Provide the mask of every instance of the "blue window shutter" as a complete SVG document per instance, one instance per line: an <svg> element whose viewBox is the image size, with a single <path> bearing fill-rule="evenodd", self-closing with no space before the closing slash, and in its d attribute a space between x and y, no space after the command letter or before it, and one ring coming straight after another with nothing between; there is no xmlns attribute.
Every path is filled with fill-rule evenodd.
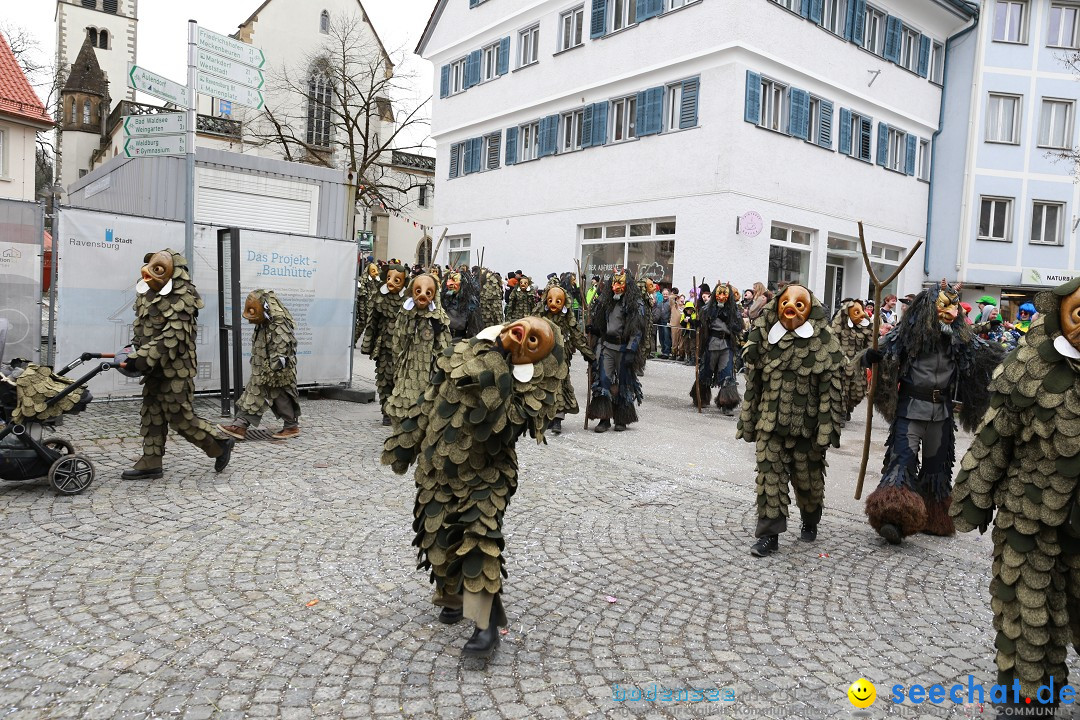
<svg viewBox="0 0 1080 720"><path fill-rule="evenodd" d="M607 0L593 0L591 15L590 38L594 39L603 36L606 30L607 10Z"/></svg>
<svg viewBox="0 0 1080 720"><path fill-rule="evenodd" d="M648 8L648 16L651 17L659 15L664 11L664 0L648 0L647 6Z"/></svg>
<svg viewBox="0 0 1080 720"><path fill-rule="evenodd" d="M887 124L879 122L878 127L877 162L878 165L885 166L888 160L889 129Z"/></svg>
<svg viewBox="0 0 1080 720"><path fill-rule="evenodd" d="M838 150L841 154L848 155L852 155L852 137L851 133L852 121L852 115L851 111L845 108L841 108L839 114L840 122L838 146Z"/></svg>
<svg viewBox="0 0 1080 720"><path fill-rule="evenodd" d="M809 11L808 19L819 25L822 23L823 13L823 8L824 0L811 0Z"/></svg>
<svg viewBox="0 0 1080 720"><path fill-rule="evenodd" d="M486 157L484 158L485 168L489 170L499 168L500 148L502 137L501 131L497 131L487 136L488 143Z"/></svg>
<svg viewBox="0 0 1080 720"><path fill-rule="evenodd" d="M789 115L789 124L788 131L790 135L805 140L809 139L809 95L807 91L792 87L788 91Z"/></svg>
<svg viewBox="0 0 1080 720"><path fill-rule="evenodd" d="M920 37L920 43L918 69L918 76L925 78L928 76L929 63L931 48L931 39L924 35Z"/></svg>
<svg viewBox="0 0 1080 720"><path fill-rule="evenodd" d="M819 131L818 138L813 140L820 146L832 150L833 103L823 99L819 101ZM848 123L850 127L850 118Z"/></svg>
<svg viewBox="0 0 1080 720"><path fill-rule="evenodd" d="M463 164L462 173L463 175L471 174L474 170L472 161L473 159L472 150L473 142L472 138L465 141L462 156L463 154L462 166Z"/></svg>
<svg viewBox="0 0 1080 720"><path fill-rule="evenodd" d="M458 176L460 171L459 164L459 154L457 151L459 145L451 145L449 178L454 178Z"/></svg>
<svg viewBox="0 0 1080 720"><path fill-rule="evenodd" d="M661 129L663 109L662 105L664 88L660 87L642 91L637 94L635 126L637 137L660 133Z"/></svg>
<svg viewBox="0 0 1080 720"><path fill-rule="evenodd" d="M915 174L916 157L918 141L917 137L909 133L906 138L907 145L906 150L906 160L905 171L907 175L912 176Z"/></svg>
<svg viewBox="0 0 1080 720"><path fill-rule="evenodd" d="M541 118L539 124L539 134L538 141L539 143L538 156L543 157L555 154L557 148L558 136L558 129L560 116L557 114Z"/></svg>
<svg viewBox="0 0 1080 720"><path fill-rule="evenodd" d="M477 50L472 52L467 56L464 86L467 89L479 83L481 74L482 50Z"/></svg>
<svg viewBox="0 0 1080 720"><path fill-rule="evenodd" d="M442 66L441 70L440 91L440 97L444 98L450 95L450 65L448 64Z"/></svg>
<svg viewBox="0 0 1080 720"><path fill-rule="evenodd" d="M469 7L471 8L476 6L479 4L480 0L469 0Z"/></svg>
<svg viewBox="0 0 1080 720"><path fill-rule="evenodd" d="M866 5L866 0L849 0L848 11L848 19L845 36L853 43L860 46L864 43Z"/></svg>
<svg viewBox="0 0 1080 720"><path fill-rule="evenodd" d="M682 88L680 112L679 129L694 127L698 124L698 103L700 84L699 78L692 78L682 82Z"/></svg>
<svg viewBox="0 0 1080 720"><path fill-rule="evenodd" d="M607 139L608 102L601 102L593 105L593 109L592 146L606 145Z"/></svg>
<svg viewBox="0 0 1080 720"><path fill-rule="evenodd" d="M901 53L902 33L903 25L900 19L890 15L887 18L885 40L885 44L883 56L885 59L895 63L899 63L901 58Z"/></svg>
<svg viewBox="0 0 1080 720"><path fill-rule="evenodd" d="M586 105L583 110L583 115L581 132L582 138L580 147L584 148L592 146L594 105Z"/></svg>
<svg viewBox="0 0 1080 720"><path fill-rule="evenodd" d="M812 0L801 0L800 8L799 12L802 17L806 18L809 17Z"/></svg>
<svg viewBox="0 0 1080 720"><path fill-rule="evenodd" d="M505 75L508 71L509 65L510 37L508 36L501 39L497 51L497 69L496 71L498 75Z"/></svg>
<svg viewBox="0 0 1080 720"><path fill-rule="evenodd" d="M518 127L513 127L506 130L505 151L505 159L504 161L506 165L512 165L517 163L518 131Z"/></svg>
<svg viewBox="0 0 1080 720"><path fill-rule="evenodd" d="M658 3L653 0L636 0L636 21L640 22L658 15L662 9L662 3Z"/></svg>
<svg viewBox="0 0 1080 720"><path fill-rule="evenodd" d="M473 172L480 172L483 168L483 140L482 136L477 138L473 139L472 154L473 155L472 164Z"/></svg>
<svg viewBox="0 0 1080 720"><path fill-rule="evenodd" d="M872 145L872 119L864 116L860 118L860 128L858 152L858 157L867 162L872 162L872 153L871 149Z"/></svg>
<svg viewBox="0 0 1080 720"><path fill-rule="evenodd" d="M759 73L748 70L746 77L746 85L744 119L748 122L757 125L761 123L761 77Z"/></svg>

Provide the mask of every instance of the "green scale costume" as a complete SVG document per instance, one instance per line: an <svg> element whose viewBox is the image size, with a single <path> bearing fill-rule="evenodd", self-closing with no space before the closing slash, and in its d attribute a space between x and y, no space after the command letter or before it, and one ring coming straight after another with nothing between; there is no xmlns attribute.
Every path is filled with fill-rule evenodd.
<svg viewBox="0 0 1080 720"><path fill-rule="evenodd" d="M999 683L1011 686L1018 679L1023 698L1035 698L1039 687L1053 680L1055 691L1068 683L1067 649L1080 643L1080 374L1080 354L1066 338L1059 309L1063 304L1068 315L1080 304L1080 278L1036 297L1039 315L1024 338L995 371L990 385L991 401L957 475L950 512L957 531L986 530L992 519L993 562L990 589Z"/></svg>
<svg viewBox="0 0 1080 720"><path fill-rule="evenodd" d="M532 364L510 364L510 354L501 348L499 335L505 328L543 322L532 318L483 329L476 337L446 348L436 361L437 368L421 402L413 406L394 434L385 441L382 462L401 475L415 462L416 499L413 525L420 569L430 569L430 580L436 587L432 602L442 608L459 608L481 628L507 625L501 597L505 572L503 515L518 483L517 439L526 432L544 443L544 430L555 414L559 392L567 373L563 340L557 329L545 322L555 340L549 353Z"/></svg>
<svg viewBox="0 0 1080 720"><path fill-rule="evenodd" d="M211 458L222 458L226 462L233 441L218 439L213 424L195 414L193 406L194 380L197 374L196 339L198 311L205 306L189 276L186 259L180 253L167 249L144 260L151 265L159 255L171 255L171 274L168 284L156 292L145 280L140 281L134 307L132 352L127 355L126 366L142 374L141 434L143 439L143 456L125 478L160 477L167 434L170 427L184 438L201 449ZM214 468L220 472L225 466L219 461Z"/></svg>
<svg viewBox="0 0 1080 720"><path fill-rule="evenodd" d="M301 413L297 388L297 372L295 323L291 314L272 291L257 288L249 297L262 306L267 320L254 325L251 354L251 375L237 404L238 418L249 426L257 426L268 406L276 417L282 419L286 428L296 427Z"/></svg>
<svg viewBox="0 0 1080 720"><path fill-rule="evenodd" d="M851 318L852 308L863 308L862 303L857 300L847 299L842 302L829 326L831 333L838 339L844 359L841 369L843 378L845 419L850 418L851 411L865 399L867 392L867 378L865 369L860 364L862 354L872 344L873 325L864 314L857 322Z"/></svg>
<svg viewBox="0 0 1080 720"><path fill-rule="evenodd" d="M785 331L779 321L778 305L785 294L779 295L766 306L748 335L743 357L747 370L746 384L737 437L756 444L757 476L756 484L758 521L755 533L756 538L773 538L786 531L789 512L789 482L794 486L797 505L801 513L804 535L809 530L814 535L822 514L825 487L826 453L829 446L839 447L841 422L844 418L843 377L840 369L844 359L839 342L829 329L825 309L806 291L811 303L808 320L795 331Z"/></svg>
<svg viewBox="0 0 1080 720"><path fill-rule="evenodd" d="M371 303L375 294L378 290L378 286L373 277L365 269L358 280L358 284L355 303L355 324L353 342L354 347L362 335L366 326Z"/></svg>
<svg viewBox="0 0 1080 720"><path fill-rule="evenodd" d="M503 286L500 276L496 273L486 269L481 271L482 276L480 306L483 327L488 327L500 324L503 318Z"/></svg>
<svg viewBox="0 0 1080 720"><path fill-rule="evenodd" d="M426 309L420 309L410 296L405 302L396 323L392 343L395 370L393 391L386 405L386 412L394 423L400 423L421 398L430 385L435 358L451 345L448 316L444 308L433 299ZM431 279L437 289L438 281L430 275Z"/></svg>
<svg viewBox="0 0 1080 720"><path fill-rule="evenodd" d="M532 314L535 309L536 301L536 296L532 285L531 278L523 277L510 293L505 308L505 321L509 322ZM528 281L528 289L522 289L521 282Z"/></svg>
<svg viewBox="0 0 1080 720"><path fill-rule="evenodd" d="M14 423L21 424L52 421L79 405L85 393L85 388L78 388L50 406L46 401L58 395L74 382L68 378L54 374L50 367L29 363L11 374L16 390L16 403L10 416ZM8 376L0 375L0 379L12 382Z"/></svg>
<svg viewBox="0 0 1080 720"><path fill-rule="evenodd" d="M386 405L393 391L394 383L394 372L393 339L396 323L404 302L405 290L403 281L399 292L390 291L386 283L387 274L392 270L400 272L404 278L404 268L397 265L390 265L383 269L382 277L383 283L373 294L361 350L376 362L376 387L383 414L386 415Z"/></svg>
<svg viewBox="0 0 1080 720"><path fill-rule="evenodd" d="M580 351L587 362L594 362L595 356L569 304L563 305L562 309L556 312L550 312L546 304L547 298L547 289L545 295L534 314L551 322L559 329L563 339L567 366L567 374L561 386L557 400L556 417L561 419L567 414L578 414L580 410L572 383L569 369L575 353ZM562 287L556 284L547 286L549 291L551 287Z"/></svg>

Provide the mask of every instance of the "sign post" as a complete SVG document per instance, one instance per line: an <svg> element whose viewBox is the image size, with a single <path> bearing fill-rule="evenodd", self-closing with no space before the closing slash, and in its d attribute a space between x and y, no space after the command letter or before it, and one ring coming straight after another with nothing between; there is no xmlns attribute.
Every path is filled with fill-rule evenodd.
<svg viewBox="0 0 1080 720"><path fill-rule="evenodd" d="M136 136L129 136L125 138L124 151L124 156L130 158L162 156L175 156L187 154L187 135L161 135L144 137Z"/></svg>
<svg viewBox="0 0 1080 720"><path fill-rule="evenodd" d="M196 89L197 85L196 48L198 26L196 20L188 20L188 57L187 90L189 100L187 112L186 185L187 189L185 219L185 256L189 265L189 272L194 273L194 229L195 167L197 111L197 100Z"/></svg>

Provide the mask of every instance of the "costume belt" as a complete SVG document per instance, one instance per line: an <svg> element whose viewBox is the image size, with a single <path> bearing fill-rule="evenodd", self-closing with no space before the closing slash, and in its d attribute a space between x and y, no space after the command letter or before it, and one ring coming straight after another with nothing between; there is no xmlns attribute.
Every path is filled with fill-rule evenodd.
<svg viewBox="0 0 1080 720"><path fill-rule="evenodd" d="M919 388L910 383L905 381L901 381L898 394L916 399L930 402L936 404L944 404L949 396L949 392L947 388L941 389L936 388L932 389Z"/></svg>
<svg viewBox="0 0 1080 720"><path fill-rule="evenodd" d="M714 330L709 330L709 338L717 338L722 340L726 340L729 336L729 332Z"/></svg>
<svg viewBox="0 0 1080 720"><path fill-rule="evenodd" d="M605 334L604 339L607 342L611 343L622 344L622 338L620 335L610 334Z"/></svg>

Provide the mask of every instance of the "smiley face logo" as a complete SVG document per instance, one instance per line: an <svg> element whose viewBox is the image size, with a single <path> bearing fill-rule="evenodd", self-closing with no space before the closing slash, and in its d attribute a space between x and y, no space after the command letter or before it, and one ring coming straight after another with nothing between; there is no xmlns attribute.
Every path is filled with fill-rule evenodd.
<svg viewBox="0 0 1080 720"><path fill-rule="evenodd" d="M875 702L876 698L876 689L874 685L864 678L860 678L849 687L847 695L849 700L854 707L861 709L867 708Z"/></svg>

